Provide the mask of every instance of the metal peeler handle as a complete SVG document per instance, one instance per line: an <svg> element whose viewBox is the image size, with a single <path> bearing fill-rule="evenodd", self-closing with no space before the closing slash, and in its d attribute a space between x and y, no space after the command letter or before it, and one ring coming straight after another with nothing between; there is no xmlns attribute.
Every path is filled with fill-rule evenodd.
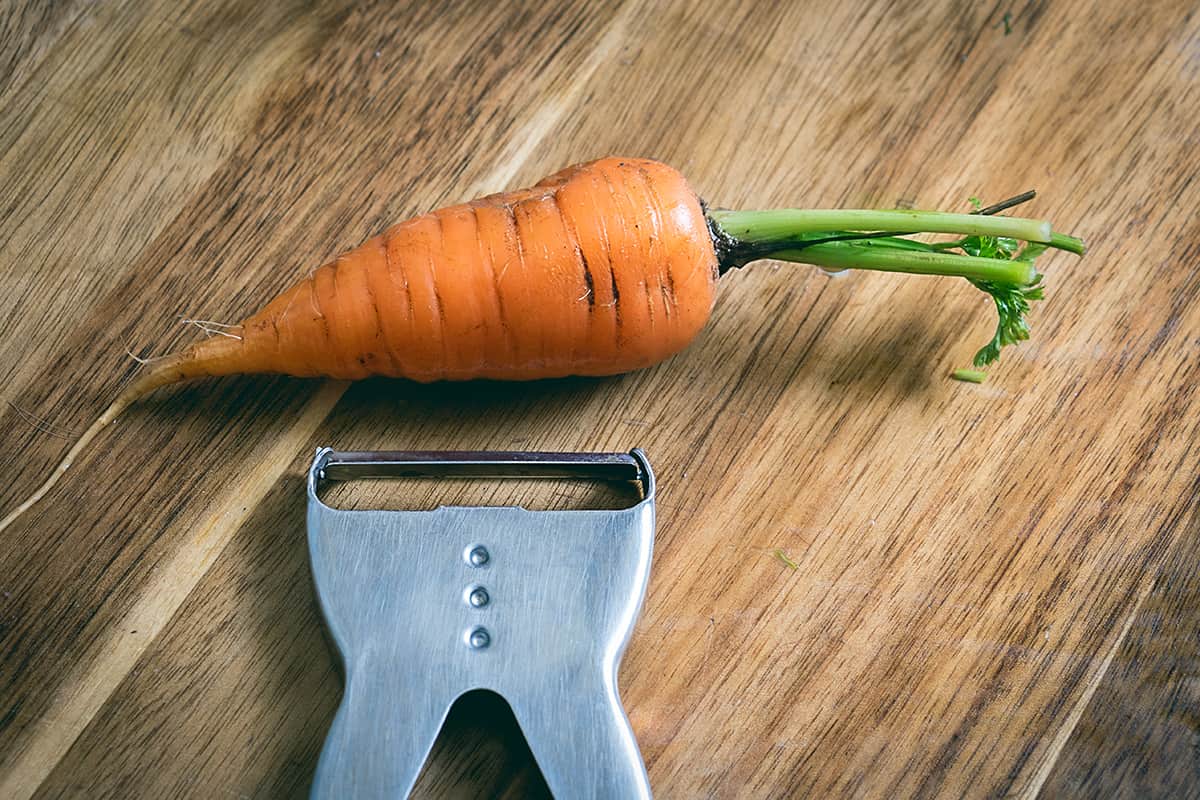
<svg viewBox="0 0 1200 800"><path fill-rule="evenodd" d="M507 699L552 792L559 798L651 797L646 771L616 687L619 662L639 611L649 575L654 529L654 477L644 453L342 452L319 449L309 472L308 540L318 601L346 671L345 693L321 754L312 790L313 798L356 797L399 798L410 792L451 706L461 694L479 688L493 691ZM316 495L321 482L364 477L430 476L571 477L639 482L643 499L632 507L613 510L534 511L513 507L440 507L432 511L341 510L327 507Z"/></svg>

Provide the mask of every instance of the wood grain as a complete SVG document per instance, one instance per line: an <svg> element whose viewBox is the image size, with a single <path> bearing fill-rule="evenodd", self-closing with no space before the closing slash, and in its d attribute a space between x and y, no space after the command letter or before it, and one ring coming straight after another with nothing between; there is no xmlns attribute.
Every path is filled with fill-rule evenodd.
<svg viewBox="0 0 1200 800"><path fill-rule="evenodd" d="M1200 796L1200 642L1194 620L1200 601L1200 573L1194 568L1200 558L1200 515L1193 511L1174 546L1155 573L1151 589L1127 621L1129 629L1113 659L1112 666L1102 678L1049 776L1044 790L1047 796L1147 797L1152 796Z"/></svg>
<svg viewBox="0 0 1200 800"><path fill-rule="evenodd" d="M1 398L64 429L85 425L135 367L123 352L160 353L190 336L177 317L239 318L303 272L393 221L446 202L528 182L567 163L614 152L659 157L681 168L710 202L730 207L912 204L957 209L971 193L990 199L1039 188L1032 211L1089 240L1087 257L1046 261L1050 296L1033 315L1034 341L1011 352L982 387L946 380L987 336L991 313L973 290L952 281L866 274L830 278L802 268L764 262L724 277L713 322L689 350L659 367L612 379L429 387L377 380L349 386L259 377L208 382L168 391L135 407L6 538L0 569L0 794L7 796L294 796L304 792L341 689L312 600L304 545L301 477L313 447L647 449L660 477L659 530L649 597L622 669L622 693L659 796L1196 794L1193 564L1197 545L1197 304L1200 23L1188 3L1032 2L1010 8L940 0L913 3L516 5L295 3L280 11L228 0L215 4L13 6L0 25L0 356ZM546 794L529 752L499 701L475 695L458 708L422 776L419 796ZM0 438L21 456L0 495L5 509L39 481L67 445L9 405L0 410ZM555 507L598 501L571 489L492 486L483 497Z"/></svg>

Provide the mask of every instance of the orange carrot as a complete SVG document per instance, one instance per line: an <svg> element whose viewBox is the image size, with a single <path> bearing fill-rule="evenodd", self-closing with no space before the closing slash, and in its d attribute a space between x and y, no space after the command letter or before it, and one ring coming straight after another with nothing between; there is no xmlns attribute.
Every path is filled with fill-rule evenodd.
<svg viewBox="0 0 1200 800"><path fill-rule="evenodd" d="M156 388L190 378L261 372L353 379L381 375L424 381L483 379L525 380L571 375L610 375L649 366L683 349L705 325L713 305L716 281L723 271L766 256L842 268L861 260L866 268L965 276L976 283L1023 291L1036 284L1032 265L1018 259L956 255L889 234L912 230L1002 236L1076 249L1038 221L922 212L709 212L678 171L652 160L608 158L564 169L527 189L492 195L402 222L310 274L235 327L154 362L89 426L42 487L0 522L0 531L47 493L84 447L129 405Z"/></svg>

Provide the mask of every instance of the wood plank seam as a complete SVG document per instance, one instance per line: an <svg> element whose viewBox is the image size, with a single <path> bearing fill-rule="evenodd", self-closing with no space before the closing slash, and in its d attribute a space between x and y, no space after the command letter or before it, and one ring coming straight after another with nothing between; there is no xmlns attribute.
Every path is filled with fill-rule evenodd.
<svg viewBox="0 0 1200 800"><path fill-rule="evenodd" d="M303 408L290 436L278 441L250 474L259 477L247 486L231 492L209 517L209 523L174 554L166 569L160 570L152 585L113 631L135 630L144 632L133 642L118 632L105 642L91 669L64 682L63 700L53 718L41 720L24 749L14 759L0 785L0 796L20 800L30 798L167 624L254 509L333 410L350 385L345 382L327 382ZM498 164L484 182L491 191L510 183L569 108L577 101L594 72L618 50L638 0L626 0L565 90L540 108L512 137Z"/></svg>
<svg viewBox="0 0 1200 800"><path fill-rule="evenodd" d="M91 670L68 681L63 698L52 717L40 720L39 727L0 785L0 797L23 798L31 796L164 627L230 541L246 515L274 485L279 473L268 467L291 463L301 442L311 436L346 390L345 382L325 384L305 407L292 431L294 435L277 441L258 468L247 473L254 478L234 488L205 524L184 543L156 575L153 587L128 611L104 645ZM141 631L132 642L124 631Z"/></svg>
<svg viewBox="0 0 1200 800"><path fill-rule="evenodd" d="M1069 740L1112 664L1117 653L1130 632L1133 623L1143 603L1150 593L1156 581L1156 571L1150 570L1122 627L1100 664L1085 686L1082 693L1051 742L1047 754L1035 772L1029 785L1019 796L1025 800L1034 800L1039 797L1043 787L1053 770Z"/></svg>

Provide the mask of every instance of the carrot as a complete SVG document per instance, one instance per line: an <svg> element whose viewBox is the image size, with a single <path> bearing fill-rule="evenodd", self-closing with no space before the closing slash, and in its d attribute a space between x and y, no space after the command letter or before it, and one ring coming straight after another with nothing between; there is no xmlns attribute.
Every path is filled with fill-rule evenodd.
<svg viewBox="0 0 1200 800"><path fill-rule="evenodd" d="M708 321L720 273L767 256L833 268L856 267L965 277L997 298L1004 344L1023 337L1024 311L1040 288L1031 257L1048 245L1082 253L1080 241L1052 232L1044 222L990 216L901 211L708 211L678 171L652 160L608 158L564 169L527 189L495 194L402 222L310 274L240 324L150 364L84 432L44 484L0 522L1 531L48 492L88 443L134 401L159 387L192 378L257 372L353 379L382 375L420 381L490 379L525 380L572 375L611 375L649 366L683 349ZM960 241L933 246L900 237L911 232L962 233ZM1019 254L1014 250L1017 239L1031 243Z"/></svg>

